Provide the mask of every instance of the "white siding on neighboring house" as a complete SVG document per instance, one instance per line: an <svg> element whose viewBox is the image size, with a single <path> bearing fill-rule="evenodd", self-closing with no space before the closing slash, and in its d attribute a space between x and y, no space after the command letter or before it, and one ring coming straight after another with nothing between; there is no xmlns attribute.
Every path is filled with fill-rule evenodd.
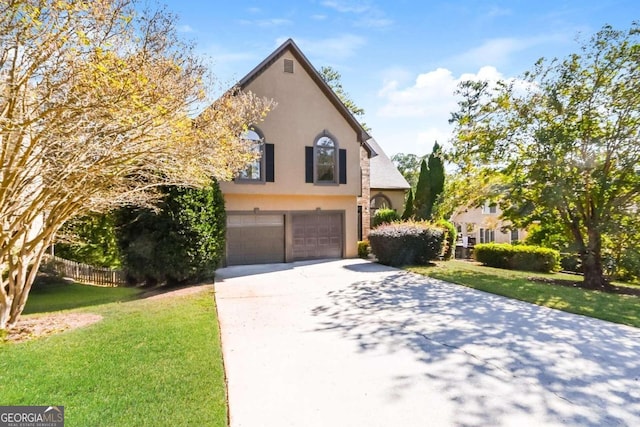
<svg viewBox="0 0 640 427"><path fill-rule="evenodd" d="M512 229L509 227L510 223L500 218L502 211L496 204L491 204L488 202L480 207L474 208L462 208L458 209L451 219L458 231L458 239L457 246L464 249L471 248L476 244L493 242L498 243L513 243L516 241L523 241L526 237L526 230L520 229ZM457 252L469 255L469 251L462 251L458 250Z"/></svg>

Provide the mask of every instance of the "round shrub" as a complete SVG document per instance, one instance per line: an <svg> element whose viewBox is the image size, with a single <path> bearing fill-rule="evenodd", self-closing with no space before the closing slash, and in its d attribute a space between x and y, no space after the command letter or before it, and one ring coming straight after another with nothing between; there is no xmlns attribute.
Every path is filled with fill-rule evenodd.
<svg viewBox="0 0 640 427"><path fill-rule="evenodd" d="M488 266L507 269L528 271L549 272L554 271L559 269L560 255L558 251L552 249L534 246L503 244L490 243L486 244L477 244L474 248L474 258L478 261Z"/></svg>
<svg viewBox="0 0 640 427"><path fill-rule="evenodd" d="M362 241L358 241L358 257L365 259L367 259L369 254L369 242L366 240Z"/></svg>
<svg viewBox="0 0 640 427"><path fill-rule="evenodd" d="M369 235L369 240L372 251L380 263L392 266L415 265L424 265L438 258L442 251L444 237L445 233L443 229L427 223L414 223L406 222L402 223L384 224L371 231Z"/></svg>
<svg viewBox="0 0 640 427"><path fill-rule="evenodd" d="M376 211L372 220L372 227L377 227L381 225L400 221L400 217L394 209L383 208Z"/></svg>

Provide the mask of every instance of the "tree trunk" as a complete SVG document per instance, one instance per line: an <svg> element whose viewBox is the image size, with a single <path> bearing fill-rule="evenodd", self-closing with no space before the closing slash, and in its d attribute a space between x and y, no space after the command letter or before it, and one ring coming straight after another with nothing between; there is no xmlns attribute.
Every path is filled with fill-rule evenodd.
<svg viewBox="0 0 640 427"><path fill-rule="evenodd" d="M4 304L0 304L0 332L6 330L8 325L8 321L10 316L10 312L11 306L12 305L3 303ZM1 334L0 334L0 338L3 335ZM1 338L0 339L1 342Z"/></svg>
<svg viewBox="0 0 640 427"><path fill-rule="evenodd" d="M601 236L599 231L591 229L588 232L589 239L585 249L580 253L584 276L583 287L589 289L606 291L611 289L612 287L604 275L601 253Z"/></svg>
<svg viewBox="0 0 640 427"><path fill-rule="evenodd" d="M35 279L45 251L42 245L36 249L35 254L31 253L25 253L21 255L22 259L18 262L10 264L9 274L13 276L9 279L10 283L7 287L9 291L4 298L0 298L0 331L5 331L16 324L25 307L32 285Z"/></svg>

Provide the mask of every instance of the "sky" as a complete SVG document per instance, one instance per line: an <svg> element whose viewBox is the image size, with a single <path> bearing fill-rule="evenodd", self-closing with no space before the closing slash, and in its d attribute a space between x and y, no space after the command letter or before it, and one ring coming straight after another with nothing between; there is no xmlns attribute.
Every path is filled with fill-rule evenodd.
<svg viewBox="0 0 640 427"><path fill-rule="evenodd" d="M183 37L194 42L198 53L210 59L212 70L222 87L229 87L243 77L287 39L292 38L315 67L331 66L341 74L343 87L353 101L366 111L362 120L372 129L370 133L389 156L398 153L412 153L420 156L430 153L435 141L446 146L453 130L447 121L457 105L454 92L459 81L479 78L488 80L517 78L532 67L539 58L562 58L579 50L579 38L586 39L607 24L621 30L628 29L634 20L640 20L640 2L636 0L577 0L429 1L331 0L219 1L164 0L168 10L178 16L176 26Z"/></svg>

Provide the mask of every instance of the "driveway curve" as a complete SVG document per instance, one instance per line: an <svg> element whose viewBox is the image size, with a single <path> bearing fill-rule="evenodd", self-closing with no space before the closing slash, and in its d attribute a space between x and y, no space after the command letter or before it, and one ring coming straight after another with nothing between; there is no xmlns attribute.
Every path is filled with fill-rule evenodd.
<svg viewBox="0 0 640 427"><path fill-rule="evenodd" d="M357 259L318 262L228 267L217 271L215 288L228 384L231 427L280 426L640 426L640 330L516 301Z"/></svg>

